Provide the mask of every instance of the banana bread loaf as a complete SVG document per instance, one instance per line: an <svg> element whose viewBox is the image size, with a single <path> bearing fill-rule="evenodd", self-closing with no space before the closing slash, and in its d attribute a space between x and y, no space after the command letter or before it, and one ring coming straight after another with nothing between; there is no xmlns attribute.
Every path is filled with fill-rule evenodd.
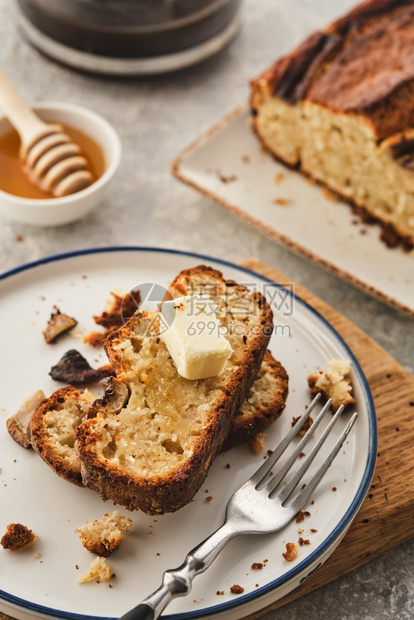
<svg viewBox="0 0 414 620"><path fill-rule="evenodd" d="M263 143L278 159L321 183L351 203L366 221L378 221L382 228L381 238L391 247L401 243L408 250L414 246L414 0L368 0L323 31L314 33L296 50L279 60L259 78L253 81L251 102L254 128Z"/></svg>

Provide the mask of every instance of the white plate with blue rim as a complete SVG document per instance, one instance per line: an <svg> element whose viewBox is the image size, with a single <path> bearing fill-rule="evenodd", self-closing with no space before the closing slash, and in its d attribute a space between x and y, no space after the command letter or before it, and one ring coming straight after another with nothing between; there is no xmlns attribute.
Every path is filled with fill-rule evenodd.
<svg viewBox="0 0 414 620"><path fill-rule="evenodd" d="M300 524L294 521L279 533L257 536L242 536L230 541L210 569L195 579L190 595L173 601L162 616L170 620L239 619L259 612L299 585L330 556L348 529L364 500L374 471L377 442L376 416L370 389L356 358L332 326L292 291L242 267L207 256L157 248L113 247L84 250L50 257L18 267L0 276L0 325L3 359L8 361L2 371L3 388L0 415L0 536L9 523L20 522L35 531L39 537L35 545L18 552L0 549L0 611L22 620L36 617L75 620L115 620L160 586L163 570L180 566L187 552L221 525L228 499L262 462L267 450L275 447L310 401L306 378L310 372L324 367L330 359L350 359L358 419L346 443L312 497L307 516ZM217 456L204 484L192 502L177 512L156 517L124 511L132 520L132 528L119 549L108 560L116 576L107 582L76 583L81 573L86 573L93 556L83 548L75 532L77 527L114 509L114 505L87 489L78 488L58 477L32 450L22 448L7 434L6 421L18 408L25 397L40 388L48 396L59 386L47 373L68 349L77 348L95 368L105 362L104 352L82 342L84 334L96 328L91 315L100 314L111 290L139 288L146 292L143 307L151 304L149 291L161 290L183 269L204 263L222 271L224 276L265 294L274 311L275 325L269 348L289 373L289 395L284 413L266 433L266 451L256 455L247 444ZM54 306L78 320L78 326L52 346L45 343L42 332ZM311 543L298 547L298 556L290 563L283 558L287 542L298 543L299 536ZM330 441L335 441L354 409L339 420ZM233 584L243 588L241 595L230 592ZM251 568L253 564L263 564L260 570Z"/></svg>

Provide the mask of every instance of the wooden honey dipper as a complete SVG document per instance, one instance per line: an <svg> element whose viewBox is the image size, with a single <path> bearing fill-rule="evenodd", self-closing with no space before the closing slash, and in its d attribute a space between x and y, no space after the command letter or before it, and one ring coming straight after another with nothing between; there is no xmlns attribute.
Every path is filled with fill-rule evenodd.
<svg viewBox="0 0 414 620"><path fill-rule="evenodd" d="M59 125L46 123L40 119L34 111L28 106L5 73L0 68L0 105L3 109L5 115L19 134L21 142L20 151L20 156L32 182L38 184L41 188L54 196L59 197L75 193L91 185L95 180L89 168L88 162L82 154L79 146L66 134Z"/></svg>

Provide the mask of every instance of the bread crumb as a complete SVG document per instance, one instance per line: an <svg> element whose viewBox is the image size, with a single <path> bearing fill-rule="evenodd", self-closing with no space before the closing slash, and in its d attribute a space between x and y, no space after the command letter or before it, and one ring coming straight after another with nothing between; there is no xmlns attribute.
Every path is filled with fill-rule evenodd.
<svg viewBox="0 0 414 620"><path fill-rule="evenodd" d="M279 184L284 178L285 177L284 173L280 172L279 172L275 174L274 181L275 184Z"/></svg>
<svg viewBox="0 0 414 620"><path fill-rule="evenodd" d="M31 447L31 443L28 438L27 433L27 429L33 413L37 407L45 397L45 395L42 390L37 390L26 398L21 405L18 410L13 416L6 420L7 429L12 438L20 445L26 449Z"/></svg>
<svg viewBox="0 0 414 620"><path fill-rule="evenodd" d="M239 585L235 584L236 585L231 586L230 591L231 593L236 594L241 594L244 592L244 588Z"/></svg>
<svg viewBox="0 0 414 620"><path fill-rule="evenodd" d="M251 447L254 453L258 453L265 449L265 440L266 434L264 433L258 433L252 437L251 442Z"/></svg>
<svg viewBox="0 0 414 620"><path fill-rule="evenodd" d="M141 302L141 295L139 290L134 290L134 289L126 293L122 290L117 290L111 291L111 297L106 301L104 311L98 316L93 316L95 323L103 327L110 332L122 326L127 320L133 316L140 306Z"/></svg>
<svg viewBox="0 0 414 620"><path fill-rule="evenodd" d="M101 346L102 342L105 338L107 334L105 332L89 331L83 338L83 342L90 345L95 348Z"/></svg>
<svg viewBox="0 0 414 620"><path fill-rule="evenodd" d="M82 544L87 550L100 556L108 557L119 548L123 538L123 534L128 534L132 522L131 519L123 515L120 510L116 510L112 513L107 513L100 521L96 520L92 520L84 524L75 530L78 535Z"/></svg>
<svg viewBox="0 0 414 620"><path fill-rule="evenodd" d="M286 542L286 550L282 555L285 559L287 561L291 562L296 557L298 552L298 548L296 544L288 542L287 544Z"/></svg>
<svg viewBox="0 0 414 620"><path fill-rule="evenodd" d="M310 512L306 511L300 511L296 516L296 520L295 518L296 523L298 523L302 522L305 518L306 517L310 516Z"/></svg>
<svg viewBox="0 0 414 620"><path fill-rule="evenodd" d="M75 349L69 349L51 369L49 373L53 380L78 386L96 383L107 377L115 374L112 368L109 370L98 370L91 367L86 359L82 356L80 352Z"/></svg>
<svg viewBox="0 0 414 620"><path fill-rule="evenodd" d="M0 541L0 543L4 549L8 549L12 551L18 551L35 542L38 538L37 534L26 526L19 523L12 523L7 526L6 531Z"/></svg>
<svg viewBox="0 0 414 620"><path fill-rule="evenodd" d="M132 290L126 294L125 291L118 291L111 291L111 298L106 301L104 311L99 315L93 317L96 324L102 326L105 330L104 332L92 331L87 334L84 338L84 342L96 348L100 346L105 338L111 333L122 326L139 308L141 301L140 290Z"/></svg>
<svg viewBox="0 0 414 620"><path fill-rule="evenodd" d="M252 564L251 567L253 570L261 570L263 567L263 563L259 562L256 562Z"/></svg>
<svg viewBox="0 0 414 620"><path fill-rule="evenodd" d="M77 325L77 320L70 316L62 313L60 311L55 305L51 314L46 327L44 331L42 332L46 342L48 344L54 343L60 335L70 330Z"/></svg>
<svg viewBox="0 0 414 620"><path fill-rule="evenodd" d="M304 436L309 429L312 425L313 424L313 420L311 416L309 416L301 428L298 432L299 436ZM301 416L297 416L299 417L293 417L292 420L292 427L294 427L299 420L300 420ZM301 453L301 455L305 456L305 454Z"/></svg>
<svg viewBox="0 0 414 620"><path fill-rule="evenodd" d="M345 408L356 403L352 393L352 386L350 378L351 362L346 360L338 360L332 359L327 364L327 368L310 374L308 377L308 383L312 397L316 396L317 393L321 393L325 401L332 397L332 408L334 412L343 404Z"/></svg>
<svg viewBox="0 0 414 620"><path fill-rule="evenodd" d="M41 558L41 554L38 552L33 555L34 559L39 559Z"/></svg>
<svg viewBox="0 0 414 620"><path fill-rule="evenodd" d="M300 536L298 541L300 546L306 545L310 545L311 544L309 540L310 539L304 539L301 537Z"/></svg>
<svg viewBox="0 0 414 620"><path fill-rule="evenodd" d="M97 579L101 581L108 581L112 577L113 573L111 568L103 557L96 557L91 563L89 569L87 573L83 574L77 579L77 583L81 584L90 581Z"/></svg>
<svg viewBox="0 0 414 620"><path fill-rule="evenodd" d="M292 199L288 198L287 198L278 197L273 200L273 203L276 205L282 206L286 206L292 203L293 202Z"/></svg>
<svg viewBox="0 0 414 620"><path fill-rule="evenodd" d="M237 180L237 176L233 174L227 175L223 174L219 169L217 172L217 176L219 177L220 181L226 184L233 182Z"/></svg>

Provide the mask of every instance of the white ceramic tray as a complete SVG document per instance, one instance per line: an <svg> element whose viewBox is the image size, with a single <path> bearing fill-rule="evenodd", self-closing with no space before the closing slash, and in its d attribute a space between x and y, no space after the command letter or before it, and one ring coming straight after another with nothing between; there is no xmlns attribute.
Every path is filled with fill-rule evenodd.
<svg viewBox="0 0 414 620"><path fill-rule="evenodd" d="M264 151L250 127L248 109L244 106L224 119L181 153L173 163L172 170L176 177L198 190L231 213L305 257L394 307L414 317L414 252L406 253L399 248L389 249L379 239L379 226L366 226L359 222L347 204L328 197L321 187L311 183L298 173L285 167Z"/></svg>
<svg viewBox="0 0 414 620"><path fill-rule="evenodd" d="M180 565L187 552L221 524L227 500L231 494L263 461L263 454L255 455L246 444L217 457L204 485L191 503L176 513L155 517L131 512L132 531L109 561L117 577L110 582L77 584L76 580L94 558L82 546L74 530L81 524L115 509L111 502L104 503L94 492L71 485L60 478L31 450L24 450L12 440L6 431L6 422L27 395L40 388L49 396L59 385L48 376L49 369L68 348L78 348L95 368L104 361L103 354L83 343L78 330L89 331L95 327L91 314L99 314L111 290L120 287L127 290L145 283L155 283L166 286L180 270L202 263L221 269L227 278L232 278L266 294L275 313L275 330L270 346L273 353L285 366L290 376L290 391L285 412L269 431L266 439L267 449L274 447L291 426L292 417L300 414L309 400L306 378L307 374L333 357L352 359L352 374L359 415L356 425L345 446L315 493L310 516L300 524L292 523L283 531L275 535L241 537L230 542L211 568L196 579L191 595L174 601L166 611L165 618L186 620L203 618L238 619L259 611L298 585L331 554L351 523L369 487L376 458L376 419L370 391L358 363L340 337L320 315L290 292L243 268L207 257L165 250L142 248L108 248L82 251L43 259L0 276L0 337L3 360L0 427L0 537L10 522L22 522L40 535L35 545L17 553L0 549L0 611L23 620L35 617L80 620L117 618L159 586L163 570ZM54 304L79 320L75 335L67 335L54 345L46 345L42 333ZM310 539L311 545L300 547L297 559L289 564L282 556L286 542L298 542L298 528L303 528L303 537ZM245 589L242 595L230 594L230 587L236 583ZM351 414L345 414L334 433L338 434ZM251 564L267 560L262 570L251 570Z"/></svg>

